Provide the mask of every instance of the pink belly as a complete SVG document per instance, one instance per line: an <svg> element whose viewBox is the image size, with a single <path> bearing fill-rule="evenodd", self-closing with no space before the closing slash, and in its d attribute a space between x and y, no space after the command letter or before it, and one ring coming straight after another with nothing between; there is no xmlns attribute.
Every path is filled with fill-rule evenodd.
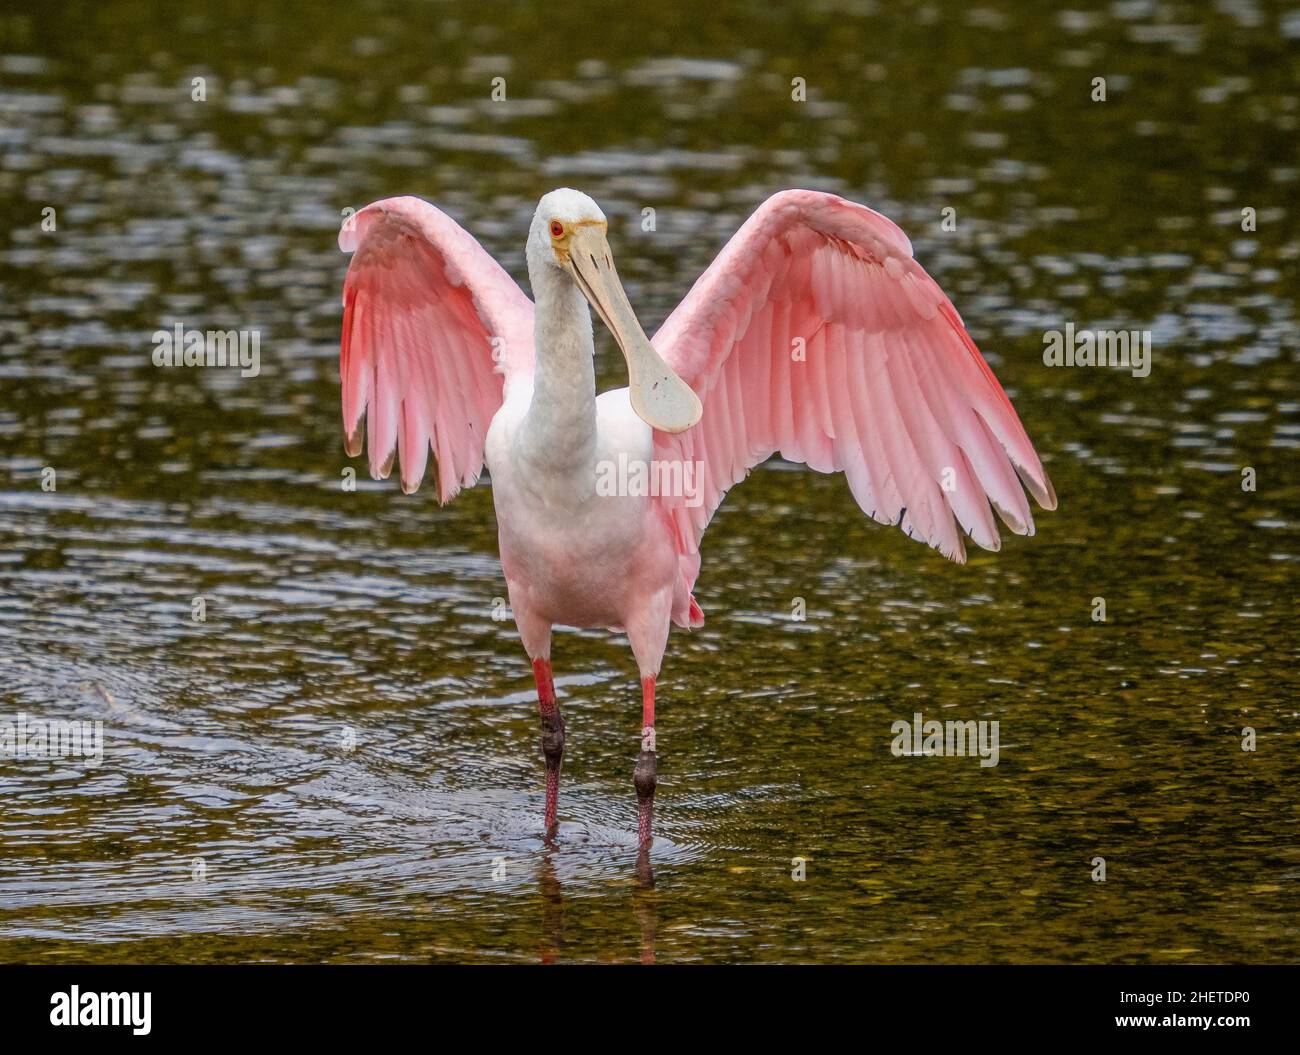
<svg viewBox="0 0 1300 1055"><path fill-rule="evenodd" d="M672 542L653 529L658 521L650 516L636 531L600 532L590 525L575 524L542 532L535 525L500 528L501 562L514 591L525 590L531 610L549 622L583 628L622 628L631 614L658 592L671 585L676 563Z"/></svg>

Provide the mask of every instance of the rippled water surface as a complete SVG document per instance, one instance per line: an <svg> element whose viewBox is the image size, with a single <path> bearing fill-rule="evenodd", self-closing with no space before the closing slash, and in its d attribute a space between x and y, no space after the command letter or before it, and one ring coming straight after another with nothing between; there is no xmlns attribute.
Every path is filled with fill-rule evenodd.
<svg viewBox="0 0 1300 1055"><path fill-rule="evenodd" d="M11 960L1293 961L1300 953L1296 585L1300 538L1298 341L1300 9L1292 4L1123 2L1049 14L1015 2L653 4L642 17L633 6L291 2L235 11L228 3L111 1L0 10L0 716L103 721L103 764L0 758L0 958ZM531 676L512 624L492 619L503 593L488 480L441 510L427 489L405 498L395 479L344 488L337 371L342 211L394 193L419 193L449 210L522 280L524 230L539 194L568 183L602 202L631 299L652 332L733 230L769 192L792 185L834 190L888 213L953 299L1014 400L1061 496L1037 532L959 567L858 513L843 480L773 462L731 494L705 540L701 631L674 631L659 694L660 783L653 881L636 867L632 778L640 719L635 667L623 642L603 633L562 633L554 657L569 733L558 842L540 839L542 770ZM151 333L174 325L261 330L262 373L154 368ZM1001 763L891 755L891 722L914 714L1000 721ZM1043 331L1066 326L1151 330L1151 374L1043 365ZM620 384L617 354L601 335L601 379Z"/></svg>

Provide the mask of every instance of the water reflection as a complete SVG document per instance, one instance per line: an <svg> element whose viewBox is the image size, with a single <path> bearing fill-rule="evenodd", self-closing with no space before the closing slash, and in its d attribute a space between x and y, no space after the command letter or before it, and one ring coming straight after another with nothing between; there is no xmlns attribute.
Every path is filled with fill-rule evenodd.
<svg viewBox="0 0 1300 1055"><path fill-rule="evenodd" d="M653 964L656 960L656 942L659 919L658 894L655 888L653 867L650 860L650 848L643 846L638 850L637 869L638 884L633 896L633 907L640 935L639 959L642 964Z"/></svg>
<svg viewBox="0 0 1300 1055"><path fill-rule="evenodd" d="M541 858L539 869L539 887L541 896L543 944L539 960L545 964L553 964L559 961L564 948L564 914L563 891L553 863L553 850L549 849Z"/></svg>

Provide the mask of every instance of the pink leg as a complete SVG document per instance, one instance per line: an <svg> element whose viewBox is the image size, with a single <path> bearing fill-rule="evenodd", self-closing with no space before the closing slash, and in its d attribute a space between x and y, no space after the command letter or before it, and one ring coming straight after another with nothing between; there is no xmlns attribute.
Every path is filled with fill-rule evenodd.
<svg viewBox="0 0 1300 1055"><path fill-rule="evenodd" d="M537 688L543 752L546 764L545 831L548 838L554 834L558 826L557 818L559 781L565 738L564 722L559 710L554 688L551 663L548 658L533 659L533 669Z"/></svg>
<svg viewBox="0 0 1300 1055"><path fill-rule="evenodd" d="M643 862L648 874L648 854L653 840L652 831L654 797L657 779L657 763L655 733L655 696L656 682L669 632L673 595L673 586L667 585L645 598L625 619L629 640L641 678L643 706L641 748L634 772L634 782L638 800L639 870Z"/></svg>
<svg viewBox="0 0 1300 1055"><path fill-rule="evenodd" d="M634 772L634 782L638 799L638 832L640 845L647 848L652 841L652 827L654 796L657 780L657 764L654 722L654 700L656 679L652 674L642 678L643 710L641 749Z"/></svg>

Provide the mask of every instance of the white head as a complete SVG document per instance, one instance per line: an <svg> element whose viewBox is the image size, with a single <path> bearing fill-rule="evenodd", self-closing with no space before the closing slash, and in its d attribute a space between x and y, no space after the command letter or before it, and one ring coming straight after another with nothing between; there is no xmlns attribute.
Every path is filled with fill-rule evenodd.
<svg viewBox="0 0 1300 1055"><path fill-rule="evenodd" d="M698 422L703 410L697 395L677 376L652 347L633 312L616 271L607 238L607 218L593 199L581 192L563 187L541 197L530 228L527 250L528 267L535 286L552 267L579 289L615 338L628 363L631 403L635 412L652 427L668 432L681 432Z"/></svg>
<svg viewBox="0 0 1300 1055"><path fill-rule="evenodd" d="M607 231L607 219L595 201L583 192L567 188L560 188L547 193L540 199L530 226L527 251L530 270L535 263L562 268L563 264L555 251L557 243L556 232L567 242L566 236L581 226L596 225Z"/></svg>

